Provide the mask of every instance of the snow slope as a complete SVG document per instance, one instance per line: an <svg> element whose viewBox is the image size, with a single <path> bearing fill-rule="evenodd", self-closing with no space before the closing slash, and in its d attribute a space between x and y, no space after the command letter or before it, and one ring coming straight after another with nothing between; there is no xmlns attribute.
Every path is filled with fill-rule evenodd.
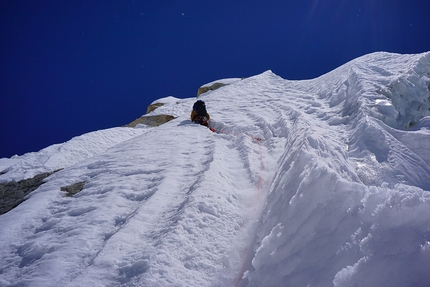
<svg viewBox="0 0 430 287"><path fill-rule="evenodd" d="M195 98L181 99L167 98L166 104L152 113L170 113L178 118L158 127L117 128L87 134L37 152L0 160L0 167L7 173L0 175L1 182L26 178L43 171L62 170L52 175L19 206L0 217L0 286L395 286L430 286L430 130L430 53L403 55L380 52L360 57L316 79L301 81L287 81L269 71L243 80L227 80L229 85L200 95L206 103L215 132L189 122L189 113ZM73 197L65 197L60 187L84 181L84 189Z"/></svg>

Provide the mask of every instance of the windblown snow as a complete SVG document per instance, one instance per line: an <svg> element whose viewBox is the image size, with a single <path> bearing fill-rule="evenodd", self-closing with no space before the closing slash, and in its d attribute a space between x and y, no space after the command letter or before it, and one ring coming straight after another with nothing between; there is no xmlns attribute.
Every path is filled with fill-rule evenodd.
<svg viewBox="0 0 430 287"><path fill-rule="evenodd" d="M114 128L86 134L36 152L0 160L0 182L19 181L43 172L62 169L49 177L16 208L0 216L0 286L325 286L399 286L430 286L430 53L407 55L378 52L360 57L316 79L299 81L285 80L270 71L245 79L220 80L228 85L201 95L206 104L215 132L190 122L189 115L195 98L179 99L171 97L158 100L166 104L151 113L173 115L178 118L158 127ZM85 181L83 190L71 197L66 197L61 187Z"/></svg>

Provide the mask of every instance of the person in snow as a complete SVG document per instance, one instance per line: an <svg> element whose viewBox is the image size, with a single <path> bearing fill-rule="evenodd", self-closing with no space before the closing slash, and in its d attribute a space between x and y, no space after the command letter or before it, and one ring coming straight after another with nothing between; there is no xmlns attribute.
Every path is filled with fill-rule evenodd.
<svg viewBox="0 0 430 287"><path fill-rule="evenodd" d="M201 100L199 100L195 102L193 106L193 109L190 116L192 122L198 123L207 127L208 127L208 123L210 118L209 114L208 114L206 109L205 102Z"/></svg>

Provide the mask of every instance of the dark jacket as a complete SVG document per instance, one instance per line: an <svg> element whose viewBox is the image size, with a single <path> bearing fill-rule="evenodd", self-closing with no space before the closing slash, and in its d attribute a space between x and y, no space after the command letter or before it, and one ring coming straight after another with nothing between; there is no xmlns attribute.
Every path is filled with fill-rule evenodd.
<svg viewBox="0 0 430 287"><path fill-rule="evenodd" d="M208 126L208 122L210 118L209 114L206 112L207 113L203 116L199 116L196 111L192 110L190 117L191 117L191 121L198 123L202 125Z"/></svg>

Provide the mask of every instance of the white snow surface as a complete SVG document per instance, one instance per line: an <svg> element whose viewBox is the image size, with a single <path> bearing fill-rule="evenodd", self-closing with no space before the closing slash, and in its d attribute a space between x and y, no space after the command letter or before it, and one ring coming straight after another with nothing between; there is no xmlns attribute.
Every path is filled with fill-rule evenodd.
<svg viewBox="0 0 430 287"><path fill-rule="evenodd" d="M215 132L190 122L189 115L195 98L167 100L158 112L175 114L177 118L161 126L152 128L117 128L85 134L66 143L52 146L37 152L0 160L1 182L24 179L48 170L63 169L52 175L19 206L0 216L0 286L338 286L402 286L430 286L430 53L407 55L378 52L358 58L316 79L300 81L285 80L270 71L239 81L199 97L205 101ZM85 181L84 189L73 197L66 197L61 187Z"/></svg>

